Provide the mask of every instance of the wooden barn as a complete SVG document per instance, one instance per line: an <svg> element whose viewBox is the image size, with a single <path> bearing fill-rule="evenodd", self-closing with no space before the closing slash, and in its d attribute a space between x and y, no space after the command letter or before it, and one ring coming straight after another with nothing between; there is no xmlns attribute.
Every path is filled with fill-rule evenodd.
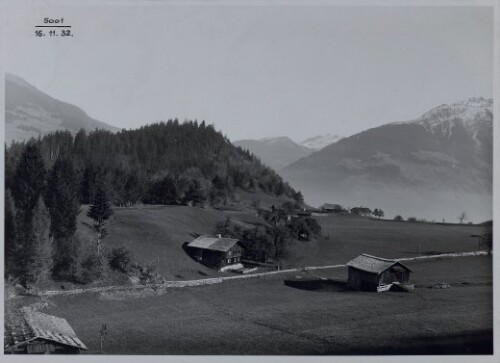
<svg viewBox="0 0 500 363"><path fill-rule="evenodd" d="M4 334L4 354L78 354L83 350L88 349L82 341L78 338L73 330L66 320L50 315L38 312L29 312L20 317L15 325L5 325Z"/></svg>
<svg viewBox="0 0 500 363"><path fill-rule="evenodd" d="M394 284L408 284L411 270L398 261L373 256L366 254L362 254L347 263L348 269L348 282L347 284L349 288L357 290L378 291L378 292L388 290Z"/></svg>
<svg viewBox="0 0 500 363"><path fill-rule="evenodd" d="M243 246L239 240L230 238L202 236L203 235L190 242L187 246L188 251L190 255L201 263L214 268L222 268L225 266L236 264L241 262L241 258L243 250Z"/></svg>

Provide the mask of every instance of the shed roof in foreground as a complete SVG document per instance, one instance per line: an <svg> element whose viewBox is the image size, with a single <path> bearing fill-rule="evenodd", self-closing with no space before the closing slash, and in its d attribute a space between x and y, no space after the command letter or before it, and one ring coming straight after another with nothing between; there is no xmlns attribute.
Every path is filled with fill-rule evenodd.
<svg viewBox="0 0 500 363"><path fill-rule="evenodd" d="M71 327L65 319L46 314L39 312L28 312L23 315L24 320L17 326L5 326L4 337L4 350L10 350L22 344L25 344L37 339L42 339L61 344L81 349L88 349L85 345L76 335Z"/></svg>
<svg viewBox="0 0 500 363"><path fill-rule="evenodd" d="M362 254L357 257L353 259L346 264L347 266L371 273L375 273L379 274L383 272L393 266L397 264L410 271L410 269L399 262L395 260L387 259L366 254Z"/></svg>
<svg viewBox="0 0 500 363"><path fill-rule="evenodd" d="M189 243L188 246L203 249L219 251L226 252L240 241L237 239L221 237L222 238L214 237L204 236L200 236Z"/></svg>

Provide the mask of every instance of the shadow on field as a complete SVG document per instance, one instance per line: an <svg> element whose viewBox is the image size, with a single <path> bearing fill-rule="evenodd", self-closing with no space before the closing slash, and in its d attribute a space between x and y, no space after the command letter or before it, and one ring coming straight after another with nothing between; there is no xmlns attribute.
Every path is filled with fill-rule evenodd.
<svg viewBox="0 0 500 363"><path fill-rule="evenodd" d="M466 331L461 333L445 335L427 336L419 336L401 339L390 345L371 346L359 346L354 348L346 349L342 348L329 350L325 354L350 355L354 354L359 355L456 355L461 354L466 355L470 354L477 355L489 355L493 354L493 334L492 330L480 330L478 331Z"/></svg>
<svg viewBox="0 0 500 363"><path fill-rule="evenodd" d="M310 291L329 292L340 292L347 291L347 285L346 281L329 279L318 277L296 277L284 280L284 285L294 288Z"/></svg>

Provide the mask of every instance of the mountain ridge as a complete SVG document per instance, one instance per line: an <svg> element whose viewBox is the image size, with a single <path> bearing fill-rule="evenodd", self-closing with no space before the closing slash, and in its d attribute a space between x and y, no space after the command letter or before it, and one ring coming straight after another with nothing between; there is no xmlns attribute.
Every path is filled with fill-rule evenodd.
<svg viewBox="0 0 500 363"><path fill-rule="evenodd" d="M342 198L344 203L365 204L370 200L380 208L386 208L392 215L408 212L424 217L437 219L445 215L449 220L451 212L443 211L450 199L461 201L453 204L455 209L468 209L480 219L487 220L491 215L492 171L492 138L493 116L490 108L492 99L472 98L466 101L455 102L455 106L441 105L410 121L390 123L370 129L343 139L289 165L280 172L284 177L303 191L307 202L317 204L324 200L324 195L330 195L333 203ZM412 208L420 194L430 207ZM439 200L441 204L434 214L430 206ZM396 193L400 202L398 206L394 199Z"/></svg>
<svg viewBox="0 0 500 363"><path fill-rule="evenodd" d="M119 128L97 120L91 117L79 107L70 103L61 101L41 91L21 77L10 73L6 73L5 78L5 108L6 142L27 140L33 137L37 137L50 132L58 130L68 130L74 134L81 129L88 131L96 129L104 129L109 131L116 132L120 130Z"/></svg>
<svg viewBox="0 0 500 363"><path fill-rule="evenodd" d="M269 137L256 140L248 139L234 141L233 144L249 151L259 158L262 162L276 170L278 170L303 157L308 155L313 152L313 150L300 145L295 142L288 137L284 136L278 137Z"/></svg>

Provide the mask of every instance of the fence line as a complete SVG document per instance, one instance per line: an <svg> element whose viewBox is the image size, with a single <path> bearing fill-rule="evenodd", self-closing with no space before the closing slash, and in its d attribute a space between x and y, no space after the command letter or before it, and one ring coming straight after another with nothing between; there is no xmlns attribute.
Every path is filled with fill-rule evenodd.
<svg viewBox="0 0 500 363"><path fill-rule="evenodd" d="M81 289L67 290L55 290L40 292L39 296L70 295L84 293L91 293L111 291L132 290L137 290L150 288L154 289L163 288L175 288L208 285L222 283L226 281L255 278L270 276L295 272L300 272L327 269L331 269L345 267L345 264L339 264L335 265L311 266L304 267L265 272L243 275L221 277L191 280L182 280L166 281L161 284L131 285L98 287ZM473 252L449 253L434 255L393 259L396 261L408 261L425 259L444 258L482 256L490 254L486 251L471 251Z"/></svg>

